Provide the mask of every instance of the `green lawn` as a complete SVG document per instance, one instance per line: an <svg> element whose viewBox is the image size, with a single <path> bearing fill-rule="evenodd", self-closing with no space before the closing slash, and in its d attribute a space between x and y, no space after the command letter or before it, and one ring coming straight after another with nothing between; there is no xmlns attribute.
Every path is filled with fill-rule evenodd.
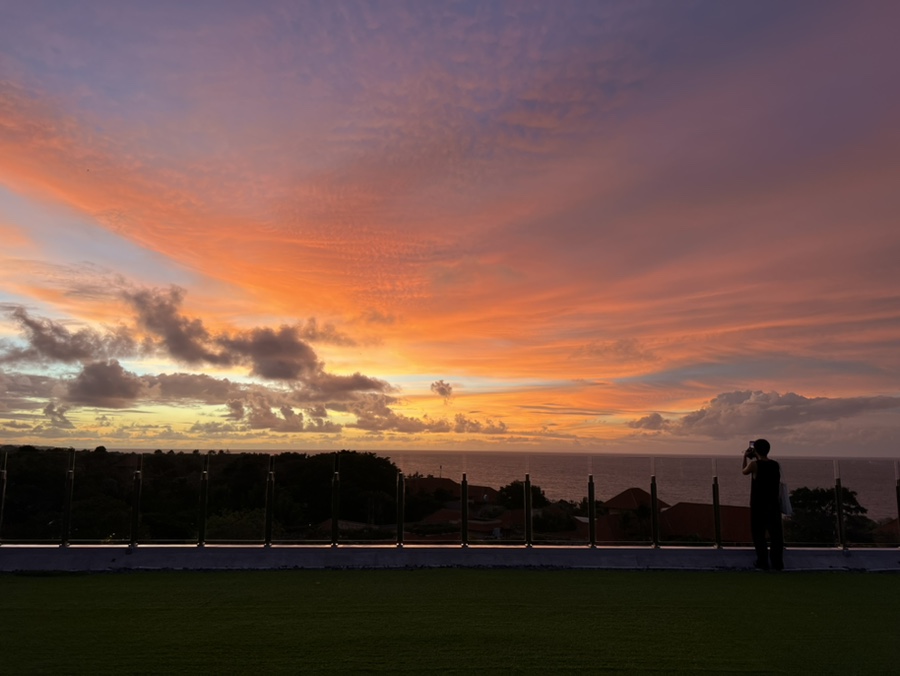
<svg viewBox="0 0 900 676"><path fill-rule="evenodd" d="M58 576L0 575L0 674L54 673L354 673L375 671L417 673L729 673L900 674L900 576L891 574L825 573L625 572L443 569L400 571L153 572Z"/></svg>

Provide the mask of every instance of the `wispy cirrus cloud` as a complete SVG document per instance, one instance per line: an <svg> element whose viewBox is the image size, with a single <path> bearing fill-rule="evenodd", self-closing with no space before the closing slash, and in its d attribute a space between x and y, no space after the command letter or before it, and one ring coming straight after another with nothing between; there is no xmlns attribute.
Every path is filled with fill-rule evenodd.
<svg viewBox="0 0 900 676"><path fill-rule="evenodd" d="M761 391L840 401L896 395L900 314L895 286L897 186L896 6L759 2L727 7L701 0L687 8L658 4L557 2L552 8L500 2L476 6L332 3L321 7L272 0L252 5L229 2L168 7L125 1L113 12L91 3L12 5L0 26L0 277L8 310L0 327L5 389L0 395L9 423L42 418L37 436L78 434L92 406L123 420L145 405L170 412L177 424L116 426L120 438L307 434L312 429L350 439L488 437L532 444L551 437L595 445L650 432L662 438L726 392ZM704 416L682 434L710 440L728 419ZM869 405L852 415L817 422L864 426ZM66 429L42 412L49 402L65 407ZM179 418L190 405L205 411L200 421ZM746 402L731 413L750 416Z"/></svg>

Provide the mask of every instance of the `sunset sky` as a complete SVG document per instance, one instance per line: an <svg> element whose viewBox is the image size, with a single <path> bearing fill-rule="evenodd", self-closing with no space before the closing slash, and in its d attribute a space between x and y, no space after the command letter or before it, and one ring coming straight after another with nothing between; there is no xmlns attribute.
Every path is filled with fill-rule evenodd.
<svg viewBox="0 0 900 676"><path fill-rule="evenodd" d="M776 454L900 456L900 3L887 1L459 2L0 1L0 442L89 448L447 450L738 453L750 438L768 437Z"/></svg>

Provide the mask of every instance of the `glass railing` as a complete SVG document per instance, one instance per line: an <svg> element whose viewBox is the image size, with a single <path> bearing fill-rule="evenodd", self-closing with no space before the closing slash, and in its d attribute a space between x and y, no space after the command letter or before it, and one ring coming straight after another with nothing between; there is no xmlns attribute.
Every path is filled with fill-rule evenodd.
<svg viewBox="0 0 900 676"><path fill-rule="evenodd" d="M209 470L210 455L201 453L177 454L170 451L142 454L141 487L137 541L149 543L182 544L198 543L204 540L200 525L203 520L204 503L208 504Z"/></svg>
<svg viewBox="0 0 900 676"><path fill-rule="evenodd" d="M841 481L841 486L849 492L843 495L848 504L844 507L845 535L848 546L900 546L900 527L896 518L900 505L900 463L884 459L850 460L839 460L835 467L837 476ZM881 477L880 481L873 481L873 477Z"/></svg>
<svg viewBox="0 0 900 676"><path fill-rule="evenodd" d="M71 518L69 528L69 542L74 543L117 543L130 542L132 525L131 517L134 486L133 476L140 460L137 454L99 453L76 453L71 456L74 460L71 493Z"/></svg>
<svg viewBox="0 0 900 676"><path fill-rule="evenodd" d="M3 517L0 527L0 536L3 542L44 543L60 543L62 539L65 497L69 483L69 471L71 464L71 454L67 451L59 450L36 454L25 452L3 454L2 462L5 467L5 482L0 481L0 485L3 489L3 500L0 504L0 513Z"/></svg>
<svg viewBox="0 0 900 676"><path fill-rule="evenodd" d="M267 491L259 489L266 484L272 456L257 454L215 455L209 454L208 459L208 496L206 508L205 543L213 544L220 543L258 544L265 543L266 531L266 507Z"/></svg>
<svg viewBox="0 0 900 676"><path fill-rule="evenodd" d="M331 479L334 473L333 461L322 455L315 467L309 467L308 455L300 453L281 453L274 458L271 492L272 498L270 508L272 523L272 541L279 544L325 543L330 541L332 505Z"/></svg>
<svg viewBox="0 0 900 676"><path fill-rule="evenodd" d="M666 544L708 546L717 543L714 484L716 475L711 460L703 458L656 457L653 462L653 475L658 489L659 519L659 543ZM721 539L721 523L718 535Z"/></svg>
<svg viewBox="0 0 900 676"><path fill-rule="evenodd" d="M740 474L741 458L551 454L451 453L279 453L128 453L29 449L0 454L0 543L219 544L350 544L562 546L651 546L750 547L749 478ZM794 515L782 521L788 547L895 547L899 545L900 465L890 459L857 459L781 458L783 478L793 493Z"/></svg>
<svg viewBox="0 0 900 676"><path fill-rule="evenodd" d="M596 486L596 495L601 504L598 512L596 528L598 545L618 545L649 544L653 542L653 519L651 481L653 469L653 457L637 456L594 456L593 465L593 475Z"/></svg>

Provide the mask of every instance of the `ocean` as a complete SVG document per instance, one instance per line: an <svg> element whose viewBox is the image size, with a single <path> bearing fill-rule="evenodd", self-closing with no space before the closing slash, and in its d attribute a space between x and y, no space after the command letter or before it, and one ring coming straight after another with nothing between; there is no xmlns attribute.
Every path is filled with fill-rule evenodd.
<svg viewBox="0 0 900 676"><path fill-rule="evenodd" d="M720 503L724 505L748 505L750 478L741 474L742 456L635 456L556 453L436 452L384 451L376 454L389 458L408 476L414 473L447 477L459 482L464 472L470 484L499 488L528 474L532 483L540 486L550 500L579 500L587 495L588 476L593 474L597 499L605 500L630 487L639 487L649 492L651 476L655 475L659 499L671 505L680 502L712 503L713 475L718 477ZM883 458L780 458L773 456L781 465L784 480L791 490L804 486L811 488L834 488L837 474L845 488L856 492L859 503L868 509L868 516L876 521L898 517L896 490L899 469L897 461Z"/></svg>
<svg viewBox="0 0 900 676"><path fill-rule="evenodd" d="M532 483L539 486L550 500L580 500L587 495L588 475L594 475L596 499L605 500L632 486L650 491L650 477L655 475L659 499L670 505L680 502L712 503L712 476L718 477L720 504L742 506L749 505L750 478L741 474L742 455L736 452L733 456L633 455L548 452L539 453L472 451L375 451L376 455L390 458L407 477L415 473L450 478L459 482L464 472L470 484L498 488L529 475ZM856 492L859 503L868 510L867 516L875 521L898 518L897 487L900 476L900 461L888 458L814 458L779 457L772 454L782 467L783 478L791 490L801 487L834 489L836 476L840 476L843 487ZM252 453L279 453L273 450L245 450ZM148 449L115 449L143 453ZM314 454L326 451L303 451Z"/></svg>

